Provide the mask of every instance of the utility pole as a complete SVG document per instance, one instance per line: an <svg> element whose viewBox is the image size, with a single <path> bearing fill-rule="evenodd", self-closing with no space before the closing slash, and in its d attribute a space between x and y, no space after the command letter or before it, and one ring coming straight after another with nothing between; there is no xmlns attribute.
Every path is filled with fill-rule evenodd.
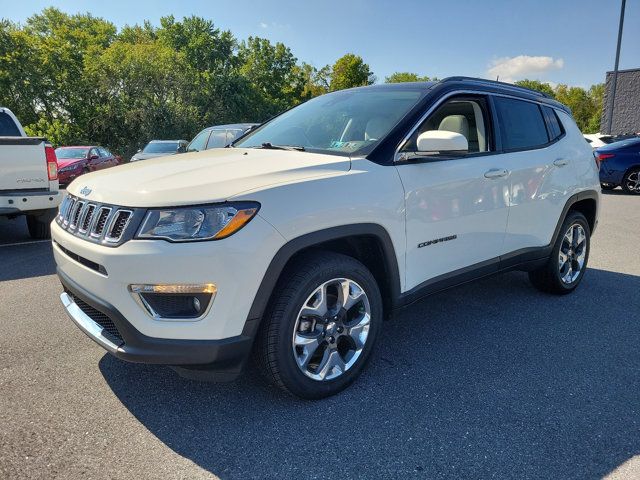
<svg viewBox="0 0 640 480"><path fill-rule="evenodd" d="M622 0L617 43L614 71L612 81L612 86L610 94L609 105L607 113L607 129L606 133L611 134L612 123L614 106L615 106L615 100L620 53L624 19L626 0Z"/></svg>

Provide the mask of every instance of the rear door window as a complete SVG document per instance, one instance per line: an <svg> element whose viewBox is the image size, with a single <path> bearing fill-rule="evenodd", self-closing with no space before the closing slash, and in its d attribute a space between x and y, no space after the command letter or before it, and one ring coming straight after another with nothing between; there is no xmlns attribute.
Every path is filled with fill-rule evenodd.
<svg viewBox="0 0 640 480"><path fill-rule="evenodd" d="M4 112L0 112L0 136L22 136L18 128L12 118L8 114Z"/></svg>
<svg viewBox="0 0 640 480"><path fill-rule="evenodd" d="M530 149L537 148L549 143L549 138L542 112L538 104L531 102L502 97L495 97L494 101L500 126L502 144L503 150L511 150Z"/></svg>

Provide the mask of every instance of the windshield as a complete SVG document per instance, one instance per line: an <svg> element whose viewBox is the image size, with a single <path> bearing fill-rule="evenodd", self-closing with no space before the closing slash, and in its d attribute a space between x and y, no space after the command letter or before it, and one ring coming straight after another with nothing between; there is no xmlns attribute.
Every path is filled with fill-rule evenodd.
<svg viewBox="0 0 640 480"><path fill-rule="evenodd" d="M55 150L56 156L59 159L77 159L86 158L89 148L59 148Z"/></svg>
<svg viewBox="0 0 640 480"><path fill-rule="evenodd" d="M265 144L303 147L307 150L333 152L348 155L374 145L385 136L406 113L413 107L424 92L424 89L365 88L335 92L315 98L282 114L232 145L241 148L261 147Z"/></svg>
<svg viewBox="0 0 640 480"><path fill-rule="evenodd" d="M143 153L173 153L177 151L178 147L178 142L151 142L144 148Z"/></svg>

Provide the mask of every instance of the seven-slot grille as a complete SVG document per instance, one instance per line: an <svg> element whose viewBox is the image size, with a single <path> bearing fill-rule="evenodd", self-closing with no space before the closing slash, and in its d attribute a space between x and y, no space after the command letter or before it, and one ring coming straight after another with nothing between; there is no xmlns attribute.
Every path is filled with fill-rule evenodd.
<svg viewBox="0 0 640 480"><path fill-rule="evenodd" d="M64 229L76 236L92 241L114 246L121 243L134 214L133 210L111 205L105 205L80 199L68 194L60 206L56 222Z"/></svg>

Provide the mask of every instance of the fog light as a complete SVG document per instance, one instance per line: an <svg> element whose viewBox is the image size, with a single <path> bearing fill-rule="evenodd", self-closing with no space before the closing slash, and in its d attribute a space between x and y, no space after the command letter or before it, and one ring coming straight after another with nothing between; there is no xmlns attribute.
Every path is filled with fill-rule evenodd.
<svg viewBox="0 0 640 480"><path fill-rule="evenodd" d="M175 294L198 293L204 293L215 294L217 291L216 285L212 283L208 284L161 284L157 285L151 284L133 284L129 286L130 291L134 293L156 293Z"/></svg>
<svg viewBox="0 0 640 480"><path fill-rule="evenodd" d="M195 320L204 316L213 300L217 291L215 284L160 285L135 284L129 286L129 289L142 306L155 318L159 320Z"/></svg>

